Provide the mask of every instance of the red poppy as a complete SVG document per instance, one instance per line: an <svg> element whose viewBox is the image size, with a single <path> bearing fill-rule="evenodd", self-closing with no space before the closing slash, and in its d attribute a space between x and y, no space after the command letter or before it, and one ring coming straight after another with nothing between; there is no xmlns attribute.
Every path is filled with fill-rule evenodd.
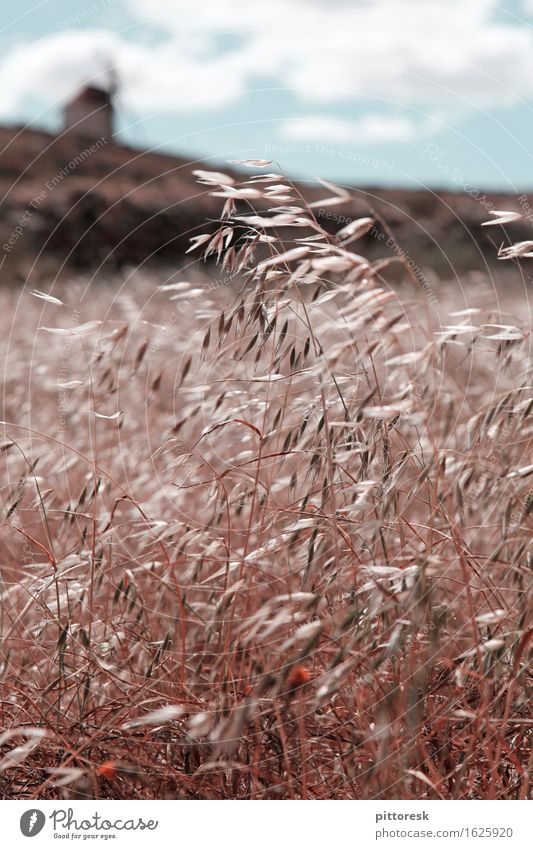
<svg viewBox="0 0 533 849"><path fill-rule="evenodd" d="M287 685L291 690L302 686L311 680L311 673L307 668L301 665L298 665L293 667L289 673L287 681Z"/></svg>
<svg viewBox="0 0 533 849"><path fill-rule="evenodd" d="M97 775L109 779L116 777L117 773L117 765L116 761L112 760L108 760L99 765L96 770Z"/></svg>

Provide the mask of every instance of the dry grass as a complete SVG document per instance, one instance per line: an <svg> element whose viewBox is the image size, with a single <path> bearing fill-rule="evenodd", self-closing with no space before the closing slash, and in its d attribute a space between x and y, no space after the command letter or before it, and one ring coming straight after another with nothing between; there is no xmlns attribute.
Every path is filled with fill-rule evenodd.
<svg viewBox="0 0 533 849"><path fill-rule="evenodd" d="M196 245L223 263L207 285L195 267L159 288L139 273L121 286L73 279L61 294L64 306L25 292L7 293L1 324L5 350L3 475L1 712L0 791L4 798L526 798L531 788L531 475L532 393L529 320L504 317L496 299L472 308L469 293L444 294L432 305L406 260L402 298L384 282L385 266L368 264L351 249L372 222L357 222L332 239L322 231L293 188L255 164L260 177L237 185L228 178L199 175L226 203L219 232Z"/></svg>

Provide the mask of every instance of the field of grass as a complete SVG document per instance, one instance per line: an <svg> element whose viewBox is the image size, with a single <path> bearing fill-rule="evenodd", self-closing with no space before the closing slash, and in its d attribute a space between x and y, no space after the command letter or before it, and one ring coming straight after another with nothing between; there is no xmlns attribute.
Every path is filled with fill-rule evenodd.
<svg viewBox="0 0 533 849"><path fill-rule="evenodd" d="M397 256L404 280L388 286L386 264L369 264L354 250L373 221L350 222L336 237L327 236L291 186L258 166L241 185L221 175L199 175L218 195L225 210L216 236L196 239L197 253L211 257L202 272L195 261L161 285L140 270L116 280L74 278L41 294L28 288L3 292L0 344L3 356L1 689L0 788L1 798L384 799L520 799L531 795L531 651L533 487L530 317L526 291L501 292L495 279L446 286L415 271L407 256Z"/></svg>

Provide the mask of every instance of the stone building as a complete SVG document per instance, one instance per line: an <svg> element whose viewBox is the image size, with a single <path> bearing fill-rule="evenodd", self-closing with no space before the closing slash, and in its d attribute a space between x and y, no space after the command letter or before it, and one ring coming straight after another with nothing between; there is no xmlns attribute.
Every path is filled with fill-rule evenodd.
<svg viewBox="0 0 533 849"><path fill-rule="evenodd" d="M102 138L111 140L113 133L113 111L112 96L109 91L91 85L85 87L66 103L64 110L64 129L92 142Z"/></svg>

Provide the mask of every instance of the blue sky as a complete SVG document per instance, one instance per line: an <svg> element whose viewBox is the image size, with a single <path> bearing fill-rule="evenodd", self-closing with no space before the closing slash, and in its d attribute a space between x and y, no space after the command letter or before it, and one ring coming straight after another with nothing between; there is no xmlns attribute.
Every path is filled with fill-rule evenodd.
<svg viewBox="0 0 533 849"><path fill-rule="evenodd" d="M320 176L349 184L449 187L512 191L533 188L533 0L511 0L499 4L486 0L43 0L21 9L14 4L3 12L0 40L0 121L56 129L60 127L62 103L86 80L105 84L109 63L114 65L120 84L117 127L120 140L136 146L157 148L216 161L238 158L273 158L290 174L306 177Z"/></svg>

